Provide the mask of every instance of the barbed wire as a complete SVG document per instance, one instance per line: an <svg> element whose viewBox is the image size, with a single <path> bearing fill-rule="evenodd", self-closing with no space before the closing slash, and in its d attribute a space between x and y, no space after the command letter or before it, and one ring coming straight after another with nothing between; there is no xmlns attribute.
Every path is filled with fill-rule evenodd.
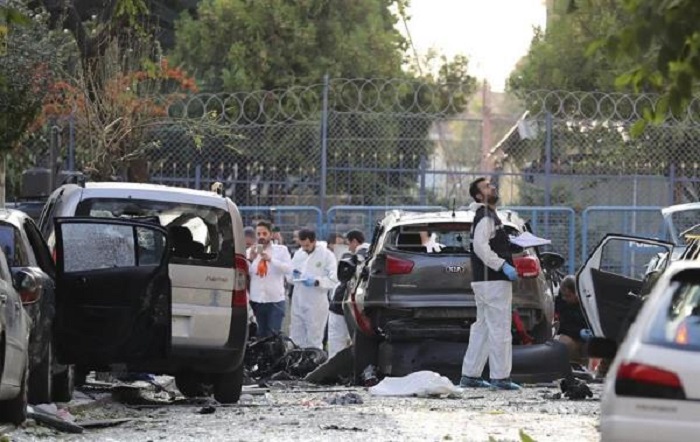
<svg viewBox="0 0 700 442"><path fill-rule="evenodd" d="M473 85L468 83L449 83L435 84L406 79L332 79L327 84L319 83L306 86L293 86L287 89L262 90L230 93L205 93L188 96L170 106L168 115L177 118L207 118L230 124L263 124L296 122L319 118L323 105L324 88L328 91L328 109L336 112L349 113L411 114L425 116L453 115L463 111L473 91Z"/></svg>
<svg viewBox="0 0 700 442"><path fill-rule="evenodd" d="M169 116L179 118L206 118L225 124L244 125L286 123L319 119L322 111L324 90L328 93L328 111L339 113L374 114L406 114L425 117L440 118L461 113L475 91L472 84L464 83L430 83L407 79L331 79L328 84L318 83L306 86L293 86L287 89L264 90L229 93L203 93L189 96L173 104L169 110ZM575 119L626 122L632 123L644 117L647 110L658 108L660 95L648 93L635 94L595 91L535 90L518 94L520 111L529 110L529 118L543 118L548 114L557 119ZM674 115L668 110L664 124L700 124L700 98L694 98L684 112Z"/></svg>

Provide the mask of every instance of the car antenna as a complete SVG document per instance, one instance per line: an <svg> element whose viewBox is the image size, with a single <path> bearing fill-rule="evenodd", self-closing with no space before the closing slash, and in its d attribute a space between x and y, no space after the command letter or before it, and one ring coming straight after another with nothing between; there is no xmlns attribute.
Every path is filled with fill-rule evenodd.
<svg viewBox="0 0 700 442"><path fill-rule="evenodd" d="M455 210L456 206L456 199L457 198L453 197L452 212L452 217L455 218L456 216Z"/></svg>

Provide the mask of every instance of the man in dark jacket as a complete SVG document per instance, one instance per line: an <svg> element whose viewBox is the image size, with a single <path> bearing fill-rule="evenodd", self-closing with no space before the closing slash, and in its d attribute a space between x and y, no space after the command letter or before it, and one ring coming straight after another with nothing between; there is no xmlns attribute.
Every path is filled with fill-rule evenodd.
<svg viewBox="0 0 700 442"><path fill-rule="evenodd" d="M487 178L481 177L470 183L469 192L475 202L469 208L475 212L471 234L471 250L472 288L476 304L476 321L470 327L468 347L463 361L460 387L491 387L504 390L517 390L521 387L511 381L510 376L512 365L512 337L511 333L512 303L512 282L518 278L517 272L513 265L511 244L508 236L496 211L496 205L499 199L496 189ZM489 364L490 382L480 378L488 359Z"/></svg>
<svg viewBox="0 0 700 442"><path fill-rule="evenodd" d="M558 318L559 324L558 334L554 338L566 345L568 349L570 362L583 365L585 366L585 358L584 343L593 336L590 330L583 315L576 291L575 277L572 275L568 275L561 282L558 295L555 300L555 312Z"/></svg>

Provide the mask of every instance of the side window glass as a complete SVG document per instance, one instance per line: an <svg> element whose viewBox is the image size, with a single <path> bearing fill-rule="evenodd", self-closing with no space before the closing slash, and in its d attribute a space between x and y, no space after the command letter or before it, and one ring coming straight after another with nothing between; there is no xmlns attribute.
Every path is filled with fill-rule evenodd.
<svg viewBox="0 0 700 442"><path fill-rule="evenodd" d="M25 250L24 250L20 232L13 225L7 224L0 224L0 245L6 257L7 261L9 267L24 267L29 265L28 258Z"/></svg>
<svg viewBox="0 0 700 442"><path fill-rule="evenodd" d="M165 237L161 232L143 227L138 227L110 224L78 223L68 223L62 225L61 229L63 241L63 261L65 273L105 269L155 265L159 265L165 252Z"/></svg>

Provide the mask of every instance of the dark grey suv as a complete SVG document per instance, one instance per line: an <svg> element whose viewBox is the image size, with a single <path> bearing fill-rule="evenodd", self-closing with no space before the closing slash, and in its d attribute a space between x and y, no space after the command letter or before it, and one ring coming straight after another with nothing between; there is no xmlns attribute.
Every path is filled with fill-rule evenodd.
<svg viewBox="0 0 700 442"><path fill-rule="evenodd" d="M339 264L338 277L349 284L343 305L354 345L354 371L357 379L368 365L375 365L386 375L399 376L420 369L431 369L457 379L469 336L469 327L476 319L476 305L471 288L470 233L474 212L467 210L427 213L410 213L395 211L387 215L376 227L366 260L342 260ZM561 378L561 370L568 370L565 350L551 342L554 311L553 297L558 289L558 269L564 261L560 254L540 253L533 248L515 250L516 266L520 265L527 277L518 280L513 287L513 324L514 362L513 377L526 382ZM505 228L513 235L518 235L528 229L526 223L513 211L498 211ZM434 246L425 247L426 241Z"/></svg>

